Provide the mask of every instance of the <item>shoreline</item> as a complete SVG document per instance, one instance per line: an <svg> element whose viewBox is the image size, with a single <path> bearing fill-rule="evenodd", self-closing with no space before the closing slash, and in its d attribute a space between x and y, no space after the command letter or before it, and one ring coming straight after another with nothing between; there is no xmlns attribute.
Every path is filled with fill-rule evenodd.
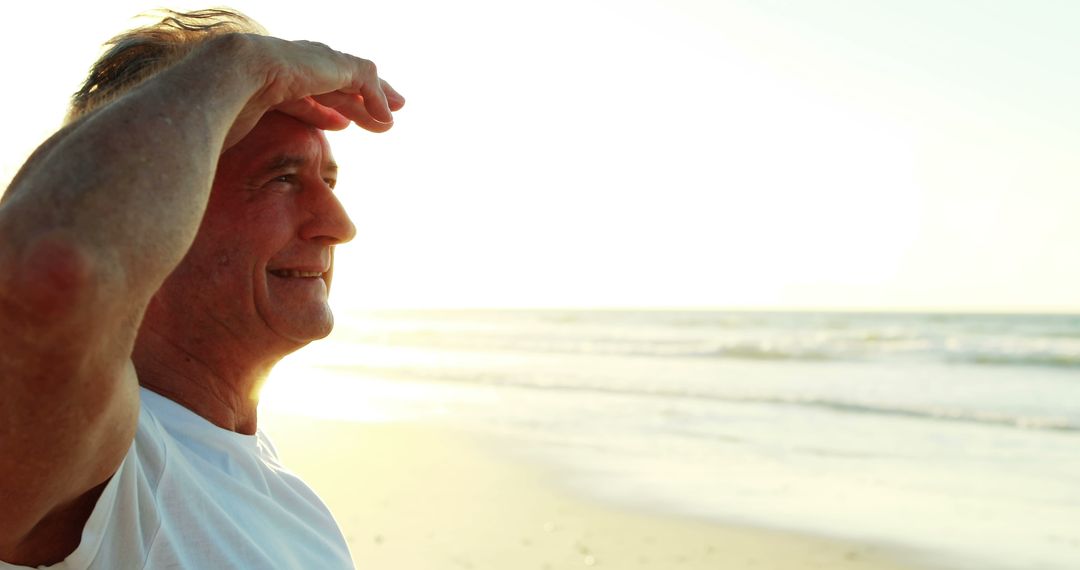
<svg viewBox="0 0 1080 570"><path fill-rule="evenodd" d="M265 415L263 425L277 447L285 466L308 482L329 506L342 528L358 567L412 570L506 568L548 570L588 567L706 570L720 567L788 570L840 568L854 570L929 570L895 548L661 513L580 497L536 463L511 459L514 453L499 453L500 441L455 429L416 422L364 423L272 413Z"/></svg>

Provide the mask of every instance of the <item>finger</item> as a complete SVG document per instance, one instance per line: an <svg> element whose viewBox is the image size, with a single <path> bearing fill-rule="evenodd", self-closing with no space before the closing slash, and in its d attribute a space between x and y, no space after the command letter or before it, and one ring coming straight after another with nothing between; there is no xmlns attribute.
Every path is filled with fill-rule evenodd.
<svg viewBox="0 0 1080 570"><path fill-rule="evenodd" d="M361 96L364 106L372 118L380 122L387 123L392 123L393 119L389 104L384 94L380 88L373 87L369 84L365 84L361 89Z"/></svg>
<svg viewBox="0 0 1080 570"><path fill-rule="evenodd" d="M393 119L389 104L383 91L381 81L378 77L376 67L373 62L359 58L353 58L356 64L357 74L354 78L354 90L360 94L369 115L377 121L385 123L392 123Z"/></svg>
<svg viewBox="0 0 1080 570"><path fill-rule="evenodd" d="M275 110L285 113L320 129L329 130L341 130L347 128L352 119L345 116L333 107L322 104L312 97L306 97L302 99L278 105Z"/></svg>
<svg viewBox="0 0 1080 570"><path fill-rule="evenodd" d="M386 96L390 110L395 112L401 109L405 103L405 98L398 92L387 82L384 80L380 79L382 89Z"/></svg>
<svg viewBox="0 0 1080 570"><path fill-rule="evenodd" d="M313 97L320 104L334 109L338 113L367 130L374 132L385 132L393 126L393 122L387 123L375 120L370 114L360 95L338 92L334 92Z"/></svg>

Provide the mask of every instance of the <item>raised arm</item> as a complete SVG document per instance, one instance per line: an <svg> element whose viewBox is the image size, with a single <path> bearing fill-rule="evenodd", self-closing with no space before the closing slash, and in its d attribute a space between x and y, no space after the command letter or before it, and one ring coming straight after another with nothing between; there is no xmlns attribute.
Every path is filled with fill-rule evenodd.
<svg viewBox="0 0 1080 570"><path fill-rule="evenodd" d="M218 159L223 149L240 140L269 108L283 111L324 129L341 129L354 122L372 131L386 131L404 100L378 77L372 63L334 51L320 44L284 41L270 37L234 34L207 41L178 63L58 133L36 152L14 179L0 208L0 403L0 561L41 563L42 542L71 536L70 526L81 528L102 484L115 472L133 439L138 407L137 383L129 356L148 300L189 249L204 213Z"/></svg>

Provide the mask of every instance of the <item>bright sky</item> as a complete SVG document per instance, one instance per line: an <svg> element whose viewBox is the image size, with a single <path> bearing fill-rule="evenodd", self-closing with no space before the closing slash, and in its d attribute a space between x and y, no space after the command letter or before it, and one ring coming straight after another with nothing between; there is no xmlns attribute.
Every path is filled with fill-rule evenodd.
<svg viewBox="0 0 1080 570"><path fill-rule="evenodd" d="M397 0L390 2L233 2L282 38L317 40L376 61L383 75L410 99L391 133L374 136L355 129L331 137L342 173L338 191L360 229L356 241L339 250L335 292L338 307L651 307L1080 310L1080 222L1080 33L1080 2L807 0L803 2L712 0L549 0L529 3L500 0ZM0 144L0 179L8 180L33 148L60 125L66 101L107 38L129 25L129 17L158 3L91 2L63 10L48 2L21 3L5 9L3 108L7 135Z"/></svg>

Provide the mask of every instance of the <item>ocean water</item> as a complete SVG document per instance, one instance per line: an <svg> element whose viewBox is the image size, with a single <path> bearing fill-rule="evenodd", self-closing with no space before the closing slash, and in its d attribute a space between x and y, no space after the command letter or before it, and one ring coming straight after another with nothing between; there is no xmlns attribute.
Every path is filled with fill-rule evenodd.
<svg viewBox="0 0 1080 570"><path fill-rule="evenodd" d="M891 547L935 568L1077 570L1080 566L1080 317L1060 315L992 315L646 311L440 311L345 315L331 339L315 344L278 368L264 395L271 407L365 421L437 421L503 438L519 457L553 466L567 488L598 499L658 511L869 542ZM303 393L335 394L330 400L295 397Z"/></svg>

